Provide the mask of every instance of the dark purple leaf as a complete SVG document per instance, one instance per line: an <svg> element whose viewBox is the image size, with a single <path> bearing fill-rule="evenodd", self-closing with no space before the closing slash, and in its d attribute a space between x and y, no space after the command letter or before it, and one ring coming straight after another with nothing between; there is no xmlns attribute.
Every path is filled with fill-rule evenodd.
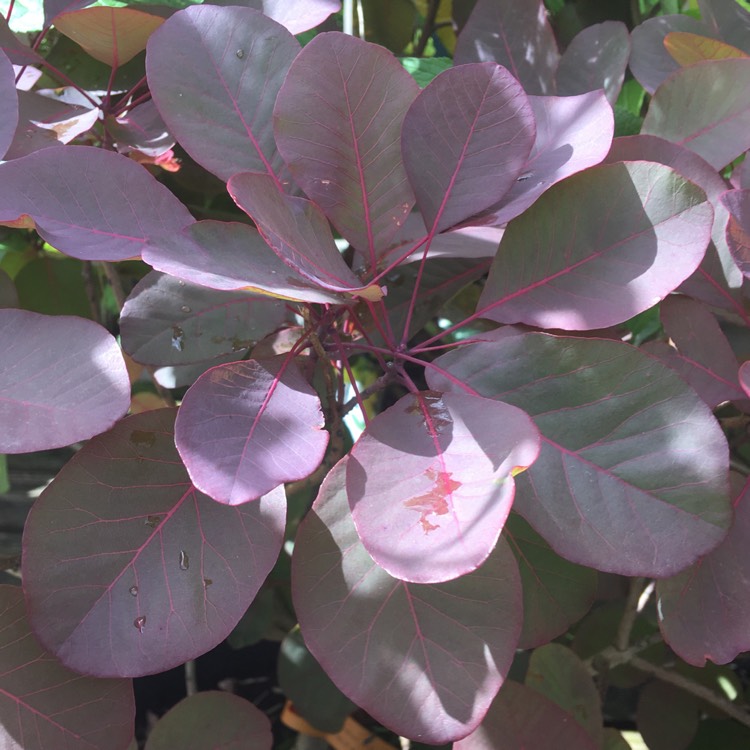
<svg viewBox="0 0 750 750"><path fill-rule="evenodd" d="M750 54L750 13L735 0L697 0L703 22L722 40Z"/></svg>
<svg viewBox="0 0 750 750"><path fill-rule="evenodd" d="M740 384L745 393L750 397L750 360L742 363L739 370L739 378Z"/></svg>
<svg viewBox="0 0 750 750"><path fill-rule="evenodd" d="M268 717L247 699L222 691L209 691L195 694L185 698L167 712L150 731L145 750L206 750L210 748L218 750L231 750L245 748L256 750L271 750L272 744L271 726Z"/></svg>
<svg viewBox="0 0 750 750"><path fill-rule="evenodd" d="M611 107L602 92L596 91L577 96L557 97L529 97L537 126L536 141L521 174L501 200L478 217L472 217L467 223L501 226L522 213L550 186L575 173L600 163L609 151L614 131L614 119Z"/></svg>
<svg viewBox="0 0 750 750"><path fill-rule="evenodd" d="M396 733L432 744L446 743L473 730L480 721L511 665L522 619L520 582L513 557L503 539L481 569L452 581L435 585L413 584L395 579L374 563L361 544L348 511L345 489L346 458L327 475L317 500L299 528L293 558L292 583L294 603L306 644L338 687L359 706Z"/></svg>
<svg viewBox="0 0 750 750"><path fill-rule="evenodd" d="M15 308L19 307L19 303L18 294L14 282L6 272L0 269L0 308Z"/></svg>
<svg viewBox="0 0 750 750"><path fill-rule="evenodd" d="M733 259L740 269L744 276L750 276L750 189L743 190L732 190L725 193L721 198L721 204L728 211L730 215L726 228L726 240Z"/></svg>
<svg viewBox="0 0 750 750"><path fill-rule="evenodd" d="M720 543L732 518L727 489L728 451L726 440L710 410L677 375L655 359L620 341L559 337L538 333L503 336L441 356L434 363L483 395L510 403L530 413L542 435L542 451L534 465L516 478L517 491L514 506L558 554L573 562L624 575L669 576ZM429 387L445 390L454 388L446 377L428 369Z"/></svg>
<svg viewBox="0 0 750 750"><path fill-rule="evenodd" d="M46 149L0 165L0 223L18 222L31 217L40 235L49 243L65 254L85 260L121 260L139 255L148 238L177 231L194 221L186 208L144 168L126 157L97 148L82 146L68 146L63 149Z"/></svg>
<svg viewBox="0 0 750 750"><path fill-rule="evenodd" d="M0 14L0 49L8 58L13 63L19 65L35 65L41 63L42 59L39 54L26 45L22 43L10 29L4 16Z"/></svg>
<svg viewBox="0 0 750 750"><path fill-rule="evenodd" d="M400 136L404 115L419 91L417 84L390 52L381 47L338 32L319 34L303 50L292 65L278 96L274 112L274 129L279 149L295 179L309 197L319 205L343 237L374 265L375 258L388 244L409 213L414 202L414 195L406 177L401 154Z"/></svg>
<svg viewBox="0 0 750 750"><path fill-rule="evenodd" d="M175 425L175 439L178 450L196 487L222 504L237 505L257 498L283 483L303 479L315 470L322 460L328 440L318 396L302 376L293 360L286 357L263 361L249 360L215 367L202 375L184 396Z"/></svg>
<svg viewBox="0 0 750 750"><path fill-rule="evenodd" d="M4 424L0 436L0 453L19 453L50 449L87 439L107 429L128 410L130 399L130 385L121 351L111 334L97 324L80 318L64 316L47 316L23 310L0 309L0 389L0 423Z"/></svg>
<svg viewBox="0 0 750 750"><path fill-rule="evenodd" d="M361 296L374 300L382 298L382 292L377 284L363 286L344 260L337 248L328 222L318 206L307 199L289 196L278 190L271 176L257 173L242 173L231 178L227 187L232 197L239 206L250 215L264 239L282 262L313 284L328 291Z"/></svg>
<svg viewBox="0 0 750 750"><path fill-rule="evenodd" d="M131 681L119 679L105 680L79 675L62 666L56 659L41 648L32 634L27 620L22 589L15 586L0 586L0 661L2 668L0 675L0 745L6 750L49 750L56 748L71 750L124 750L132 739L135 708Z"/></svg>
<svg viewBox="0 0 750 750"><path fill-rule="evenodd" d="M693 566L674 576L657 582L657 607L662 635L671 648L685 661L699 667L705 666L707 658L718 664L730 663L739 653L750 649L750 631L747 626L750 615L750 599L747 595L747 582L750 577L750 547L747 543L750 533L750 481L746 481L734 504L734 521L726 537L715 550L697 561Z"/></svg>
<svg viewBox="0 0 750 750"><path fill-rule="evenodd" d="M418 95L405 117L402 135L402 149L406 170L417 197L417 203L428 227L434 233L444 231L496 203L512 186L521 172L533 146L536 132L532 110L521 87L506 70L492 62L455 67L440 74Z"/></svg>
<svg viewBox="0 0 750 750"><path fill-rule="evenodd" d="M617 21L607 21L584 28L572 41L562 56L556 75L557 93L561 96L568 96L601 89L605 91L608 101L614 106L623 83L631 48L629 33L624 23Z"/></svg>
<svg viewBox="0 0 750 750"><path fill-rule="evenodd" d="M506 230L478 306L482 316L504 323L521 322L536 326L572 330L598 329L617 324L653 306L696 270L710 240L713 212L702 190L663 165L645 162L631 162L597 166L575 175L550 189L526 212L512 221Z"/></svg>
<svg viewBox="0 0 750 750"><path fill-rule="evenodd" d="M299 34L315 27L327 19L330 15L339 11L342 6L340 0L244 0L244 5L262 12L285 27L293 34ZM222 0L216 5L226 5L235 4L236 0Z"/></svg>
<svg viewBox="0 0 750 750"><path fill-rule="evenodd" d="M547 643L565 632L571 624L582 618L590 608L597 590L597 576L596 571L573 564L555 554L541 537L516 513L511 513L505 526L504 534L516 558L521 576L523 592L523 628L518 647L524 649Z"/></svg>
<svg viewBox="0 0 750 750"><path fill-rule="evenodd" d="M44 21L45 27L49 27L55 18L60 14L77 10L84 8L92 4L96 0L44 0L43 4L44 8Z"/></svg>
<svg viewBox="0 0 750 750"><path fill-rule="evenodd" d="M154 100L169 129L193 159L223 180L243 171L265 172L279 179L283 164L274 141L271 116L276 96L290 65L301 46L286 29L257 11L248 8L201 5L187 8L176 13L153 34L148 43L146 65L149 83Z"/></svg>
<svg viewBox="0 0 750 750"><path fill-rule="evenodd" d="M454 744L453 750L550 750L550 742L554 741L554 750L599 750L600 746L581 727L570 714L537 691L509 680L504 684L479 728L468 736Z"/></svg>
<svg viewBox="0 0 750 750"><path fill-rule="evenodd" d="M11 62L0 48L0 101L4 102L0 112L0 159L4 156L13 139L18 121L18 102L15 81L15 72Z"/></svg>
<svg viewBox="0 0 750 750"><path fill-rule="evenodd" d="M697 731L703 708L698 698L684 690L659 680L655 680L643 686L639 696L636 718L636 724L639 732L650 748L664 748L664 750L678 750L689 748Z"/></svg>
<svg viewBox="0 0 750 750"><path fill-rule="evenodd" d="M348 300L349 296L324 289L287 265L272 251L256 229L246 224L208 220L194 223L185 227L184 231L161 235L143 248L143 259L155 269L193 283L219 290L246 290L266 293L278 297L309 302L338 303Z"/></svg>
<svg viewBox="0 0 750 750"><path fill-rule="evenodd" d="M114 139L118 152L125 153L136 150L153 157L160 156L171 148L176 142L164 123L153 101L150 100L135 107L125 115L115 118L110 116L106 122L107 129Z"/></svg>
<svg viewBox="0 0 750 750"><path fill-rule="evenodd" d="M680 70L661 85L652 98L642 126L642 133L656 135L684 146L700 155L716 169L721 169L750 148L750 58L731 58L701 62ZM732 96L726 97L726 91L732 91Z"/></svg>
<svg viewBox="0 0 750 750"><path fill-rule="evenodd" d="M61 471L32 507L24 532L24 580L32 628L42 644L74 670L102 676L134 676L164 671L202 654L221 642L238 622L276 561L284 537L285 503L283 488L244 508L228 508L195 491L174 448L173 430L174 409L145 412L122 421L111 431L88 443Z"/></svg>
<svg viewBox="0 0 750 750"><path fill-rule="evenodd" d="M656 347L646 345L648 351L658 356L669 366L680 374L701 396L711 409L726 401L733 400L744 400L745 396L739 385L737 358L713 314L700 302L687 297L671 295L664 300L660 308L661 318L666 334L675 346L676 350L664 344Z"/></svg>
<svg viewBox="0 0 750 750"><path fill-rule="evenodd" d="M494 61L506 67L520 83L528 94L539 95L554 95L554 78L560 57L552 28L547 18L546 10L541 0L478 0L458 39L455 54L455 64Z"/></svg>
<svg viewBox="0 0 750 750"><path fill-rule="evenodd" d="M362 543L378 565L396 578L417 583L438 583L463 575L479 567L495 547L513 502L515 474L532 464L539 451L538 435L528 416L518 409L499 402L460 393L425 392L407 395L371 420L350 454L346 483L353 519Z"/></svg>
<svg viewBox="0 0 750 750"><path fill-rule="evenodd" d="M649 19L633 29L631 37L632 47L629 63L632 74L649 94L653 94L660 85L681 68L679 64L668 52L664 44L664 39L668 33L675 31L687 32L711 37L715 36L704 23L684 14L660 16Z"/></svg>
<svg viewBox="0 0 750 750"><path fill-rule="evenodd" d="M750 189L750 160L745 159L733 169L731 177L731 184L737 189Z"/></svg>
<svg viewBox="0 0 750 750"><path fill-rule="evenodd" d="M243 352L280 325L285 317L285 306L278 300L241 291L231 292L215 290L185 282L153 271L137 284L123 307L120 318L120 329L123 348L138 362L153 365L180 365L208 360L225 354Z"/></svg>

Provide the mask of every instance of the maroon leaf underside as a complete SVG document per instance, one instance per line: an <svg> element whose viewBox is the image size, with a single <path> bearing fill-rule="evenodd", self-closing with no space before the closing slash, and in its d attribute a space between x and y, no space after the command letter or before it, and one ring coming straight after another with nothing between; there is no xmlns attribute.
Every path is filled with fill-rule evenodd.
<svg viewBox="0 0 750 750"><path fill-rule="evenodd" d="M272 112L277 93L300 46L296 39L282 26L256 10L237 7L193 6L177 12L150 37L147 49L146 67L150 89L156 104L169 129L193 159L223 180L243 171L264 172L284 182L283 162L276 148L272 128Z"/></svg>
<svg viewBox="0 0 750 750"><path fill-rule="evenodd" d="M0 363L0 422L3 426L0 436L0 453L22 453L64 446L90 438L107 429L127 411L130 401L130 384L121 351L113 336L94 322L71 316L48 316L19 309L0 309L0 349L3 353Z"/></svg>
<svg viewBox="0 0 750 750"><path fill-rule="evenodd" d="M506 194L522 171L534 143L536 133L533 112L523 89L507 70L493 63L476 63L451 68L438 75L415 99L405 117L402 132L402 153L407 174L426 225L433 234L446 230L491 206Z"/></svg>
<svg viewBox="0 0 750 750"><path fill-rule="evenodd" d="M483 316L502 323L525 323L539 327L578 330L604 328L621 322L653 306L695 271L703 257L709 240L714 214L702 190L663 165L647 162L631 162L597 166L575 175L550 189L528 210L507 227L477 307Z"/></svg>
<svg viewBox="0 0 750 750"><path fill-rule="evenodd" d="M0 665L0 745L6 750L49 750L53 748L85 748L89 750L124 750L132 739L135 708L131 681L121 679L103 680L79 675L62 666L59 661L41 648L32 634L27 620L22 589L15 586L0 586Z"/></svg>
<svg viewBox="0 0 750 750"><path fill-rule="evenodd" d="M562 56L556 73L557 95L568 96L603 89L609 102L614 106L623 83L631 49L629 33L624 23L617 21L606 21L585 28L574 37Z"/></svg>
<svg viewBox="0 0 750 750"><path fill-rule="evenodd" d="M248 607L277 558L283 540L285 501L283 489L276 490L257 503L241 508L224 507L194 489L175 450L172 429L175 409L146 412L120 421L112 431L89 442L60 472L34 505L24 531L24 580L31 624L37 638L71 669L100 676L135 676L165 671L210 650L228 635Z"/></svg>
<svg viewBox="0 0 750 750"><path fill-rule="evenodd" d="M329 223L317 205L307 199L285 195L276 188L272 176L254 173L241 173L231 178L227 187L233 199L254 221L260 233L280 260L314 285L331 292L362 296L378 300L383 294L377 285L363 286L344 260L335 244Z"/></svg>
<svg viewBox="0 0 750 750"><path fill-rule="evenodd" d="M555 93L554 80L560 57L553 30L547 18L546 10L541 0L517 0L510 2L491 0L478 0L457 41L454 59L456 65L465 63L494 61L506 67L530 95L551 95Z"/></svg>
<svg viewBox="0 0 750 750"><path fill-rule="evenodd" d="M152 157L157 157L165 153L174 146L175 142L174 138L168 130L159 113L152 99L135 107L122 116L117 118L111 117L106 121L106 129L113 137L117 150L121 153L126 153L135 150Z"/></svg>
<svg viewBox="0 0 750 750"><path fill-rule="evenodd" d="M221 504L238 505L255 499L284 483L303 479L315 470L322 460L328 440L318 396L301 374L294 361L285 356L267 360L250 360L214 367L200 377L184 396L175 425L175 439L178 450L196 487Z"/></svg>
<svg viewBox="0 0 750 750"><path fill-rule="evenodd" d="M194 221L185 207L145 169L131 160L118 154L87 146L68 146L63 149L46 149L0 165L0 222L14 222L29 215L33 220L39 233L46 241L65 254L84 260L116 261L139 256L144 245L150 237L173 234Z"/></svg>
<svg viewBox="0 0 750 750"><path fill-rule="evenodd" d="M502 539L481 569L446 583L427 585L398 581L374 563L360 543L348 511L345 489L346 458L327 475L313 508L301 524L296 540L292 574L293 599L306 644L337 686L360 707L398 734L429 743L445 743L471 732L481 720L510 667L522 619L520 582L513 557Z"/></svg>
<svg viewBox="0 0 750 750"><path fill-rule="evenodd" d="M531 415L542 436L542 453L529 470L517 476L514 507L562 558L597 569L627 575L667 576L676 573L719 544L731 521L727 482L728 452L725 438L710 410L689 386L657 360L620 341L570 338L530 332L492 340L492 334L482 334L487 341L441 356L434 363L483 395L518 406ZM434 389L449 390L456 388L440 371L428 369L428 384Z"/></svg>
<svg viewBox="0 0 750 750"><path fill-rule="evenodd" d="M708 658L716 664L727 664L741 652L750 649L750 634L746 625L750 616L747 592L747 582L750 577L750 552L747 541L750 530L750 482L746 482L734 503L734 521L725 539L714 551L703 557L693 566L673 577L657 581L657 603L660 627L664 639L679 656L690 664L703 668Z"/></svg>
<svg viewBox="0 0 750 750"><path fill-rule="evenodd" d="M511 472L532 465L539 451L538 433L524 412L499 402L460 393L426 392L408 395L373 419L353 448L347 466L347 492L353 519L362 543L378 565L398 579L419 583L435 583L452 579L476 569L485 560L497 543L514 497L514 483Z"/></svg>
<svg viewBox="0 0 750 750"><path fill-rule="evenodd" d="M274 130L278 147L296 181L310 198L317 203L339 232L356 249L371 261L386 247L407 217L414 203L414 194L407 180L401 156L400 136L404 115L420 90L416 82L386 49L347 35L332 32L318 35L306 46L293 63L280 90L274 111Z"/></svg>
<svg viewBox="0 0 750 750"><path fill-rule="evenodd" d="M0 99L3 103L3 107L0 113L0 159L4 156L13 139L18 121L18 101L15 83L15 73L12 65L5 53L0 49Z"/></svg>
<svg viewBox="0 0 750 750"><path fill-rule="evenodd" d="M750 189L729 191L721 197L721 205L729 212L730 217L726 227L726 241L732 256L744 276L750 276Z"/></svg>
<svg viewBox="0 0 750 750"><path fill-rule="evenodd" d="M555 750L598 750L600 746L593 739L575 720L572 715L537 691L509 680L502 687L481 725L475 732L454 744L454 750L516 750L520 748L527 750L548 750L553 737Z"/></svg>
<svg viewBox="0 0 750 750"><path fill-rule="evenodd" d="M247 0L246 5L263 13L285 27L293 34L298 34L318 26L330 16L340 10L342 3L338 0ZM235 0L226 0L215 4L220 5L233 5Z"/></svg>
<svg viewBox="0 0 750 750"><path fill-rule="evenodd" d="M248 292L215 290L185 282L165 274L151 272L138 283L123 306L120 317L120 330L123 349L139 363L162 366L188 364L209 360L226 354L242 352L281 325L286 315L284 304L278 300Z"/></svg>
<svg viewBox="0 0 750 750"><path fill-rule="evenodd" d="M267 716L248 700L224 691L205 691L187 697L172 708L158 721L149 734L145 750L205 750L211 748L230 750L249 748L256 750L271 750L273 741L270 722Z"/></svg>

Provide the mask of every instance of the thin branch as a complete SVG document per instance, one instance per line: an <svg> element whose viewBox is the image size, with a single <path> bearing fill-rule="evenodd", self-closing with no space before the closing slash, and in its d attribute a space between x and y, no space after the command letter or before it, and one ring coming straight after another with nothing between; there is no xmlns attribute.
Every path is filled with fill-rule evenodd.
<svg viewBox="0 0 750 750"><path fill-rule="evenodd" d="M625 651L629 645L631 633L636 619L638 615L638 605L640 597L644 587L644 579L640 577L631 579L628 595L623 615L620 622L615 643L616 647L619 651Z"/></svg>
<svg viewBox="0 0 750 750"><path fill-rule="evenodd" d="M196 664L195 660L188 660L184 665L186 692L187 696L195 695L198 691L197 676Z"/></svg>
<svg viewBox="0 0 750 750"><path fill-rule="evenodd" d="M414 49L414 57L423 57L428 42L435 30L437 16L440 0L429 0L429 3L424 23L422 28L420 37Z"/></svg>

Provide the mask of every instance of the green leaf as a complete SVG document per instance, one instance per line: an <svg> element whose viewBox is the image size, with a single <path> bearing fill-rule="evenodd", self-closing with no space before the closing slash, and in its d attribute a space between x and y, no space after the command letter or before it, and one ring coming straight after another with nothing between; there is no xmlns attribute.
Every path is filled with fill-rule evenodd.
<svg viewBox="0 0 750 750"><path fill-rule="evenodd" d="M10 487L9 477L7 463L7 458L5 454L0 454L0 494L3 494L9 491Z"/></svg>
<svg viewBox="0 0 750 750"><path fill-rule="evenodd" d="M445 57L419 58L413 57L402 57L400 61L409 74L414 78L422 89L439 74L453 65L451 58Z"/></svg>

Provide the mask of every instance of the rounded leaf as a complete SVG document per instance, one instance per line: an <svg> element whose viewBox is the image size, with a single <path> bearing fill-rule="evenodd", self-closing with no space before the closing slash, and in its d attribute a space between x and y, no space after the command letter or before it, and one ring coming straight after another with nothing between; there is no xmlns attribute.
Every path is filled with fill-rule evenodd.
<svg viewBox="0 0 750 750"><path fill-rule="evenodd" d="M4 102L0 118L0 159L4 156L13 140L18 122L18 101L15 82L15 73L12 65L4 52L0 48L0 101Z"/></svg>

